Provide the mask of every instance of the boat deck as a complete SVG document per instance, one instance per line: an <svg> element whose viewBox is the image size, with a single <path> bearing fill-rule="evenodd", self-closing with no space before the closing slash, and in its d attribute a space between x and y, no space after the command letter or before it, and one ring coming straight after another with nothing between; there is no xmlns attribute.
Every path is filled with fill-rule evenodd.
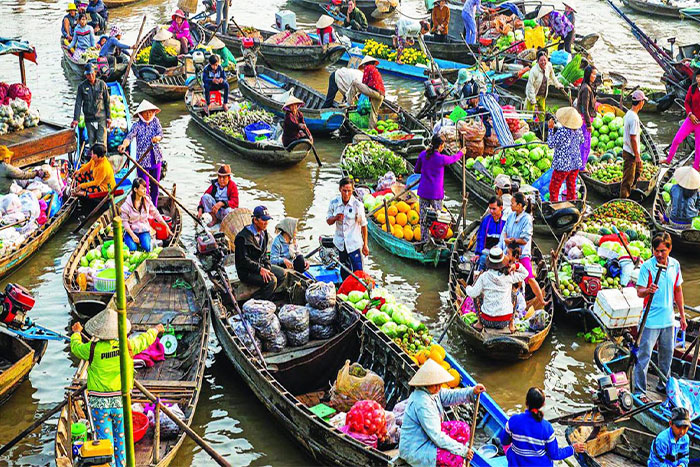
<svg viewBox="0 0 700 467"><path fill-rule="evenodd" d="M138 330L143 330L161 323L167 323L178 329L189 330L198 327L201 320L200 308L196 302L194 292L175 283L182 276L174 274L160 274L150 278L128 306L128 314L133 327Z"/></svg>
<svg viewBox="0 0 700 467"><path fill-rule="evenodd" d="M37 126L19 131L11 132L0 136L0 146L6 146L14 153L11 161L12 165L22 168L34 164L41 162L51 157L64 155L76 149L75 131L67 127L42 120Z"/></svg>

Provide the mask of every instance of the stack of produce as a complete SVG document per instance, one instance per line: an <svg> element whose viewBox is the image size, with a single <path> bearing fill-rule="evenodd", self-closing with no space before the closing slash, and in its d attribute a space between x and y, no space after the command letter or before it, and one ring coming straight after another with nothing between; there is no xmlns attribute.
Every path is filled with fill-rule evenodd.
<svg viewBox="0 0 700 467"><path fill-rule="evenodd" d="M569 62L557 76L558 80L566 87L572 85L576 86L580 85L585 70L581 68L582 54L575 54Z"/></svg>
<svg viewBox="0 0 700 467"><path fill-rule="evenodd" d="M288 345L293 347L305 345L309 340L309 312L306 306L287 304L282 306L278 314L279 321L286 336Z"/></svg>
<svg viewBox="0 0 700 467"><path fill-rule="evenodd" d="M366 435L375 435L380 439L384 438L387 433L387 428L385 412L382 406L377 402L373 400L361 400L354 404L346 416L346 422L351 432Z"/></svg>
<svg viewBox="0 0 700 467"><path fill-rule="evenodd" d="M419 206L417 200L410 204L405 201L400 201L394 200L389 203L389 199L394 198L393 194L382 195L374 196L374 194L369 194L364 197L363 202L368 212L373 210L382 206L385 200L387 201L387 210L381 208L374 212L373 217L370 221L380 225L383 231L391 233L394 237L411 242L420 242L421 236ZM448 232L446 239L452 238L453 234L451 228Z"/></svg>
<svg viewBox="0 0 700 467"><path fill-rule="evenodd" d="M308 287L305 294L310 324L310 335L311 339L328 339L337 333L335 325L337 313L336 304L336 294L335 287L332 283L317 282Z"/></svg>
<svg viewBox="0 0 700 467"><path fill-rule="evenodd" d="M237 37L245 37L262 40L262 36L260 32L254 27L244 26L240 29L236 28L235 32Z"/></svg>
<svg viewBox="0 0 700 467"><path fill-rule="evenodd" d="M459 386L461 382L461 377L458 371L451 366L446 360L445 362L446 353L445 349L437 343L433 343L428 346L418 351L413 357L417 364L422 366L428 359L432 359L450 373L454 378L451 382L443 384L443 387L448 388L455 388Z"/></svg>
<svg viewBox="0 0 700 467"><path fill-rule="evenodd" d="M137 55L135 60L137 64L148 64L150 59L151 46L148 46L141 49ZM169 55L174 56L178 56L178 52L174 47L170 46L165 46L165 52Z"/></svg>
<svg viewBox="0 0 700 467"><path fill-rule="evenodd" d="M10 100L8 105L0 105L0 135L22 130L26 128L36 127L40 121L40 117L38 111L30 109L26 101L18 98Z"/></svg>
<svg viewBox="0 0 700 467"><path fill-rule="evenodd" d="M375 128L367 130L367 134L376 136L380 134L382 138L393 141L397 141L413 139L414 135L401 129L400 125L391 118L378 120Z"/></svg>
<svg viewBox="0 0 700 467"><path fill-rule="evenodd" d="M245 320L255 329L255 333L258 339L262 342L264 350L270 352L279 352L283 350L288 342L285 334L282 330L280 321L276 313L276 306L272 301L251 299L246 302L242 308Z"/></svg>
<svg viewBox="0 0 700 467"><path fill-rule="evenodd" d="M364 42L362 53L365 55L369 55L376 58L391 61L397 61L397 51L385 45L371 39ZM401 60L404 64L413 65L419 64L426 65L428 62L427 56L421 51L413 48L405 48L402 53Z"/></svg>
<svg viewBox="0 0 700 467"><path fill-rule="evenodd" d="M388 172L393 172L395 176L400 177L410 172L405 160L383 145L377 142L371 141L363 141L356 144L351 144L346 147L341 165L341 169L349 174L349 176L358 181L363 180L371 180L372 184L380 177L384 176Z"/></svg>
<svg viewBox="0 0 700 467"><path fill-rule="evenodd" d="M617 199L597 208L595 212L581 223L577 231L565 244L562 253L564 257L560 263L558 273L560 293L566 297L581 295L581 287L572 280L572 265L576 264L591 265L596 264L602 267L601 284L603 288L622 288L628 284L621 284L619 271L610 270L609 260L628 256L617 235L613 233L613 227L617 228L624 239L632 256L645 260L651 258L651 234L646 223L646 215L643 208L637 204Z"/></svg>
<svg viewBox="0 0 700 467"><path fill-rule="evenodd" d="M110 96L110 109L111 123L108 129L107 147L109 151L114 151L124 140L128 130L127 125L126 114L127 110L125 104L120 96Z"/></svg>
<svg viewBox="0 0 700 467"><path fill-rule="evenodd" d="M245 139L244 131L245 127L251 124L259 122L263 122L271 125L274 121L274 115L264 110L255 110L244 108L237 110L230 110L226 112L218 112L204 118L206 123L216 126L222 131L231 137L243 140Z"/></svg>
<svg viewBox="0 0 700 467"><path fill-rule="evenodd" d="M275 34L264 41L267 44L291 46L312 46L314 43L311 37L304 31L296 31L294 32L287 30Z"/></svg>

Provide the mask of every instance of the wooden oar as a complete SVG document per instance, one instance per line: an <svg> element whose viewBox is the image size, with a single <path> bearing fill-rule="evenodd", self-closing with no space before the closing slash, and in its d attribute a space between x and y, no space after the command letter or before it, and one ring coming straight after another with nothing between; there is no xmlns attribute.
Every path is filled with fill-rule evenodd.
<svg viewBox="0 0 700 467"><path fill-rule="evenodd" d="M639 345L646 325L652 302L655 294L653 293L649 295L645 306L643 315L638 332L631 350L628 362L628 372L638 361L637 353L639 349ZM666 265L657 264L657 272L654 281L654 285L658 285L660 279L661 273L667 269ZM664 375L660 373L660 375L663 379ZM629 378L631 382L633 380Z"/></svg>
<svg viewBox="0 0 700 467"><path fill-rule="evenodd" d="M141 37L146 20L146 16L144 14L142 21L134 48L132 50L131 56L125 73L121 83L122 87L125 87L127 83L129 74L132 67L133 62L136 57L136 45L138 45L141 39Z"/></svg>
<svg viewBox="0 0 700 467"><path fill-rule="evenodd" d="M136 164L137 165L131 167L120 181L116 185L89 214L73 231L72 233L76 233L91 219L93 215L97 213L107 201L111 198L122 183L127 180L129 175L134 171L137 166L143 171L140 165ZM150 153L153 147L151 143L144 153L140 156L139 161L142 161L145 156ZM124 155L130 160L136 162L125 153Z"/></svg>
<svg viewBox="0 0 700 467"><path fill-rule="evenodd" d="M471 428L469 444L468 450L472 450L474 443L476 432L478 415L480 404L480 399L481 393L478 393L476 399L473 418ZM467 459L466 463L466 467L470 467L471 459Z"/></svg>
<svg viewBox="0 0 700 467"><path fill-rule="evenodd" d="M398 194L394 195L394 197L387 202L391 202L408 192L420 182L420 177L419 179L409 185L405 187L405 189ZM379 210L384 208L384 206L380 205L367 214L369 216L373 215L373 214Z"/></svg>

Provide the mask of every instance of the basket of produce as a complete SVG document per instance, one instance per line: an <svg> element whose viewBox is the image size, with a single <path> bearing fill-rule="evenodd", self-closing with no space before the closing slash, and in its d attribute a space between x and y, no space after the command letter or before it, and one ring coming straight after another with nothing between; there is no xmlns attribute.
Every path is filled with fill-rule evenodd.
<svg viewBox="0 0 700 467"><path fill-rule="evenodd" d="M264 110L255 110L244 108L237 110L230 110L226 112L218 112L206 117L204 121L217 127L229 136L242 140L246 140L246 127L255 124L266 124L269 129L274 121L274 115Z"/></svg>
<svg viewBox="0 0 700 467"><path fill-rule="evenodd" d="M388 172L393 172L395 176L399 178L411 172L405 160L380 143L369 140L353 144L348 144L341 155L341 169L344 175L350 177L360 184L374 186L379 178L383 176Z"/></svg>

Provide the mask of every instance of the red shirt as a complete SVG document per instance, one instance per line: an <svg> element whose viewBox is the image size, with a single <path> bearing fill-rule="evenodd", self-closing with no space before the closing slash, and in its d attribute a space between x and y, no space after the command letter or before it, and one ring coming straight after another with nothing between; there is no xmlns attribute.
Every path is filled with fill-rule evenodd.
<svg viewBox="0 0 700 467"><path fill-rule="evenodd" d="M684 105L687 114L691 113L700 119L700 88L694 83L689 89L685 98Z"/></svg>
<svg viewBox="0 0 700 467"><path fill-rule="evenodd" d="M375 65L367 64L364 69L362 83L373 89L378 92L383 96L385 95L385 90L383 80L380 73L377 69Z"/></svg>

